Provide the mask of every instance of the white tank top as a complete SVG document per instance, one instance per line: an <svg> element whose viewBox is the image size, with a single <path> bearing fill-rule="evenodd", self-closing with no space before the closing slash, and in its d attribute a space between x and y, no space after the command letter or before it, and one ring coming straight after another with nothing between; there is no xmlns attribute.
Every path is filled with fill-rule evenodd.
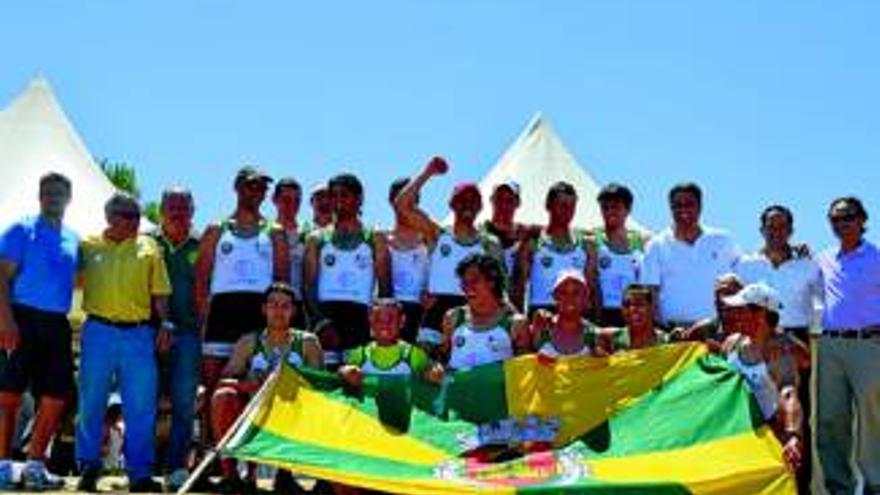
<svg viewBox="0 0 880 495"><path fill-rule="evenodd" d="M587 262L587 255L581 240L576 240L575 244L566 251L557 251L549 239L540 239L538 243L538 247L532 256L532 263L530 275L529 302L530 307L537 306L547 306L553 304L553 286L559 273L564 270L575 269L583 271Z"/></svg>
<svg viewBox="0 0 880 495"><path fill-rule="evenodd" d="M469 255L476 253L481 253L485 251L482 238L470 245L463 245L456 241L452 234L444 230L438 238L430 259L429 292L435 295L463 295L459 280L456 274L457 264Z"/></svg>
<svg viewBox="0 0 880 495"><path fill-rule="evenodd" d="M410 249L398 249L389 245L391 260L392 288L394 298L399 301L420 303L422 293L426 291L430 267L430 260L427 247L424 243L420 244Z"/></svg>
<svg viewBox="0 0 880 495"><path fill-rule="evenodd" d="M259 372L264 373L268 373L272 371L279 365L282 360L295 367L302 367L304 361L301 354L302 350L302 344L301 337L291 333L291 341L288 349L278 348L273 348L270 350L266 342L266 336L264 332L257 337L257 341L253 355L250 360L249 371L253 373Z"/></svg>
<svg viewBox="0 0 880 495"><path fill-rule="evenodd" d="M215 258L211 284L211 294L238 292L252 292L261 293L271 284L273 276L273 248L268 228L261 228L256 235L246 238L235 235L227 223L221 226L221 234L215 249Z"/></svg>
<svg viewBox="0 0 880 495"><path fill-rule="evenodd" d="M585 346L580 350L576 353L572 354L563 354L554 346L552 342L548 341L542 345L538 351L538 353L548 357L557 358L561 356L587 356L591 355L591 351L589 347Z"/></svg>
<svg viewBox="0 0 880 495"><path fill-rule="evenodd" d="M504 261L507 272L506 272L509 278L513 278L513 271L516 259L516 255L519 248L519 242L517 242L507 248L503 250Z"/></svg>
<svg viewBox="0 0 880 495"><path fill-rule="evenodd" d="M509 359L514 356L513 345L509 332L509 317L504 317L497 325L488 329L476 329L463 322L453 331L451 342L451 352L448 365L450 369L458 370L471 368Z"/></svg>
<svg viewBox="0 0 880 495"><path fill-rule="evenodd" d="M778 387L771 377L766 362L761 362L754 364L748 364L742 361L738 351L728 354L728 362L742 374L748 384L751 391L756 400L765 419L769 419L774 416L778 408L779 392Z"/></svg>
<svg viewBox="0 0 880 495"><path fill-rule="evenodd" d="M320 248L320 266L318 280L318 301L323 302L333 301L340 302L353 302L368 305L372 301L375 278L373 252L371 244L366 238L353 249L349 250L342 249L333 244L329 232Z"/></svg>
<svg viewBox="0 0 880 495"><path fill-rule="evenodd" d="M402 351L400 359L395 364L389 368L379 368L374 362L372 358L372 345L367 345L364 349L364 361L360 368L364 374L399 376L408 376L412 374L412 368L409 362L409 349L405 347Z"/></svg>
<svg viewBox="0 0 880 495"><path fill-rule="evenodd" d="M303 275L305 252L306 247L303 238L300 234L292 234L288 231L286 235L288 242L291 274L290 275L290 284L296 296L297 300L301 301L303 298L302 286L303 288Z"/></svg>
<svg viewBox="0 0 880 495"><path fill-rule="evenodd" d="M622 308L623 295L625 290L628 286L637 282L639 278L644 254L640 239L635 237L637 233L628 231L630 253L617 253L611 250L603 231L598 231L597 244L599 281L603 302L603 308Z"/></svg>

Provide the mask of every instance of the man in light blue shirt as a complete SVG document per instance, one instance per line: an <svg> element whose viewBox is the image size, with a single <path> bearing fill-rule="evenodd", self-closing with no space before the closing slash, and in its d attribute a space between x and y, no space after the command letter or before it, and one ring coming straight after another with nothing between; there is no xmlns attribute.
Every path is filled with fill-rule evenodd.
<svg viewBox="0 0 880 495"><path fill-rule="evenodd" d="M819 340L817 367L817 446L827 492L832 495L853 493L855 485L850 462L853 446L853 419L857 422L858 437L855 442L857 464L865 480L865 494L880 494L880 249L863 237L868 214L858 197L845 197L833 200L827 217L840 244L821 253L817 258L823 277L824 297L823 332Z"/></svg>
<svg viewBox="0 0 880 495"><path fill-rule="evenodd" d="M7 229L0 238L0 352L0 488L10 483L11 465L9 458L10 443L22 394L28 387L39 403L28 454L29 461L22 475L24 488L28 490L58 489L64 482L48 472L44 463L46 449L74 388L71 331L66 315L70 308L79 255L79 237L61 223L71 196L71 183L64 175L50 172L41 178L39 188L40 213L37 217L23 219Z"/></svg>

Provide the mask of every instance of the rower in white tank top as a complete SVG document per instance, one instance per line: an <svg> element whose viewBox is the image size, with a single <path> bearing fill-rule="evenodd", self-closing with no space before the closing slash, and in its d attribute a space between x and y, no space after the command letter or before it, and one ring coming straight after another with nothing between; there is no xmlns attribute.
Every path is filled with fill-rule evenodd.
<svg viewBox="0 0 880 495"><path fill-rule="evenodd" d="M557 246L552 240L546 237L542 237L536 241L536 247L533 253L530 276L529 299L529 307L549 306L554 303L552 293L554 284L559 273L565 270L575 269L583 271L587 264L587 254L583 238L575 238L574 243L566 248Z"/></svg>
<svg viewBox="0 0 880 495"><path fill-rule="evenodd" d="M372 301L375 282L374 262L372 242L372 232L364 230L362 240L353 249L344 249L332 243L332 231L328 230L324 235L319 250L319 258L321 265L318 276L318 301L323 302L351 302L367 305Z"/></svg>
<svg viewBox="0 0 880 495"><path fill-rule="evenodd" d="M221 225L221 234L216 245L214 267L211 280L210 291L212 295L221 293L240 292L252 292L261 293L272 283L273 267L273 247L268 223L263 224L254 236L244 237L234 233L231 222L227 221Z"/></svg>
<svg viewBox="0 0 880 495"><path fill-rule="evenodd" d="M505 360L512 358L514 354L513 342L510 333L513 322L511 313L503 313L493 326L486 328L479 328L468 323L467 309L464 307L456 309L454 328L451 338L451 351L448 365L450 369L458 370L471 368Z"/></svg>
<svg viewBox="0 0 880 495"><path fill-rule="evenodd" d="M427 290L430 267L430 260L427 245L422 242L411 248L406 249L394 247L392 243L388 245L391 259L391 269L393 297L399 301L403 302L420 303L422 294Z"/></svg>
<svg viewBox="0 0 880 495"><path fill-rule="evenodd" d="M628 286L638 282L642 261L644 257L642 236L636 231L627 230L628 246L628 252L617 252L610 246L604 229L596 229L596 236L598 263L598 276L604 308L621 308L622 306L624 292Z"/></svg>
<svg viewBox="0 0 880 495"><path fill-rule="evenodd" d="M429 292L434 295L463 295L459 280L456 274L457 265L470 254L485 253L485 241L481 234L472 244L463 244L456 240L452 233L444 229L438 237L430 258L429 285Z"/></svg>

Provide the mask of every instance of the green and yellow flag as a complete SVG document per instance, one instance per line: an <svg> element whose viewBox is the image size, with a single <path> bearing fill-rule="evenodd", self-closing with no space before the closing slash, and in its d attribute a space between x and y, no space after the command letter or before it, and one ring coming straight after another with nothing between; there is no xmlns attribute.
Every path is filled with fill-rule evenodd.
<svg viewBox="0 0 880 495"><path fill-rule="evenodd" d="M271 464L321 479L393 493L418 494L513 493L596 493L795 494L795 483L783 463L781 447L765 423L742 377L723 360L708 353L702 345L681 343L601 358L580 357L546 361L533 355L449 375L441 387L393 377L369 377L359 395L348 394L340 379L328 373L284 369L249 419L236 432L224 453L238 458Z"/></svg>

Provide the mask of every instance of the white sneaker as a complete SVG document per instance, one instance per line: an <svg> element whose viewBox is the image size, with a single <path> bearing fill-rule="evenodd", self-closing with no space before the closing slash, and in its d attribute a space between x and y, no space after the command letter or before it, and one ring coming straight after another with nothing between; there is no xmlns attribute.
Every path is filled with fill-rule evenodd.
<svg viewBox="0 0 880 495"><path fill-rule="evenodd" d="M27 491L54 491L64 487L65 484L62 478L49 472L43 461L35 460L29 460L25 466L21 476L24 489Z"/></svg>

